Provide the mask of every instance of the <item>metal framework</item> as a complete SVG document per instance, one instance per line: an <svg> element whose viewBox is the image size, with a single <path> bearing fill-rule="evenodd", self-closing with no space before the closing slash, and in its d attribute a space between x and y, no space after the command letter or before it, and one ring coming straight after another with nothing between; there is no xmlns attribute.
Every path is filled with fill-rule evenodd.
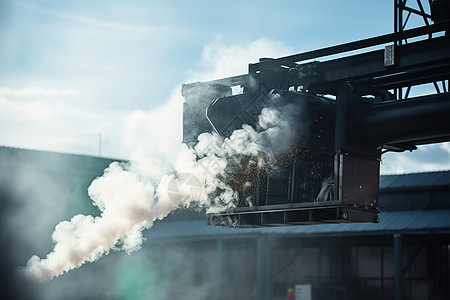
<svg viewBox="0 0 450 300"><path fill-rule="evenodd" d="M450 76L450 20L430 23L431 15L418 0L416 9L404 1L396 1L395 12L396 27L393 33L303 53L273 59L265 58L249 66L248 74L206 82L183 85L182 93L185 98L183 137L185 143L195 143L198 135L213 129L224 136L257 118L259 108L265 103L268 94L278 94L283 99L295 98L292 103L307 103L308 108L321 101L334 104L333 113L324 116L325 105L309 110L316 120L328 120L328 124L318 125L313 134L321 139L308 142L306 148L295 148L300 151L293 156L286 172L273 175L263 174L262 179L255 175L254 203L217 214L208 215L210 224L232 226L266 226L325 223L330 222L378 222L377 213L379 162L383 147L387 151L415 150L417 145L441 142L450 140L448 80ZM329 185L333 191L328 199L319 199L306 193L313 191L316 195L320 191L319 185L327 179L326 172L332 173ZM410 87L433 83L435 90L423 91L419 97L402 101L410 97ZM425 26L407 29L414 16L422 18ZM234 95L230 92L239 86L242 94ZM335 96L335 101L324 99L324 95ZM315 179L311 174L318 174L317 167L323 171ZM327 141L323 137L319 132L328 132ZM321 145L322 157L314 145ZM313 154L307 158L301 152Z"/></svg>
<svg viewBox="0 0 450 300"><path fill-rule="evenodd" d="M377 191L368 188L377 186L379 173L379 144L390 150L400 151L415 149L415 145L439 142L449 140L450 136L446 114L450 109L447 93L435 93L406 101L395 101L389 90L401 90L406 87L447 80L450 76L450 36L435 34L444 32L449 26L448 21L394 33L276 59L263 59L259 63L249 64L249 74L203 83L196 83L183 86L183 94L186 98L186 103L195 102L197 113L208 109L208 119L219 133L232 131L227 125L221 129L214 125L221 124L249 124L243 117L262 101L260 96L276 88L290 98L289 90L301 91L299 101L310 95L336 95L336 137L332 136L336 151L330 149L331 158L335 154L334 171L334 197L325 201L300 200L299 193L286 193L287 202L279 202L273 191L280 188L294 191L298 184L308 182L309 169L297 170L295 166L285 175L286 181L279 181L272 188L269 183L275 181L268 177L265 182L266 190L257 191L256 201L252 208L244 207L216 215L210 215L210 225L264 226L286 224L312 224L324 222L368 221L377 222L375 210L363 208L372 205L376 208ZM349 132L365 138L357 142L373 146L363 148L353 147L346 136ZM244 94L220 98L212 103L210 102L232 87L240 85ZM205 101L203 110L197 99L191 101L191 91L197 89L205 90L206 85L209 91L200 98ZM375 103L364 109L361 96L371 96ZM363 50L377 45L380 49L352 55L355 50ZM333 164L332 160L318 158L318 162ZM420 40L399 45L400 41L416 39ZM346 124L350 119L360 119L356 124ZM340 58L327 60L328 56L339 54ZM313 183L316 190L322 179ZM356 192L355 186L367 187ZM189 111L185 108L185 117L189 118ZM215 123L211 120L215 115L219 120ZM201 132L208 131L210 127L200 129ZM355 116L346 116L351 110ZM214 106L219 107L214 115ZM434 38L422 38L434 35ZM305 174L301 178L299 171ZM348 195L352 200L344 199ZM262 196L266 203L260 201Z"/></svg>
<svg viewBox="0 0 450 300"><path fill-rule="evenodd" d="M430 26L433 22L431 11L431 0L409 0L394 0L394 33L401 33L410 28L419 24L426 27ZM399 100L406 99L410 96L411 89L413 85L408 85L403 87L398 87L393 89L394 97ZM447 92L449 91L449 81L448 78L440 81L432 81L436 93ZM409 43L408 42L410 39L406 38L395 41L394 49ZM426 38L431 39L433 38L433 33L429 33Z"/></svg>

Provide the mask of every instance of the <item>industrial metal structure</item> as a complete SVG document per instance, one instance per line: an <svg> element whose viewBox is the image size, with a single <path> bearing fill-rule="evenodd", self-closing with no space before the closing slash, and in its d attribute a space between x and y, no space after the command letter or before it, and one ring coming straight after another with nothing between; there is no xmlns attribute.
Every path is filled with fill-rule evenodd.
<svg viewBox="0 0 450 300"><path fill-rule="evenodd" d="M418 9L408 6L406 1L395 0L395 29L393 33L308 52L277 58L261 58L258 63L250 64L248 74L206 82L183 84L182 93L185 98L183 133L184 142L192 146L200 133L214 130L224 138L246 123L257 129L257 121L263 107L272 107L281 111L286 104L298 111L298 115L291 127L297 132L308 131L306 135L300 133L292 140L290 150L279 154L273 167L257 171L249 182L253 188L246 194L240 189L240 198L251 199L251 203L238 202L236 208L209 215L208 220L211 225L248 227L345 222L378 222L379 164L383 153L387 151L412 151L419 145L450 141L450 101L448 87L450 75L450 17L448 1L430 1L428 13L418 0ZM419 96L411 98L411 88L432 83L433 90L422 90ZM410 29L406 28L413 15L420 17L426 25Z"/></svg>

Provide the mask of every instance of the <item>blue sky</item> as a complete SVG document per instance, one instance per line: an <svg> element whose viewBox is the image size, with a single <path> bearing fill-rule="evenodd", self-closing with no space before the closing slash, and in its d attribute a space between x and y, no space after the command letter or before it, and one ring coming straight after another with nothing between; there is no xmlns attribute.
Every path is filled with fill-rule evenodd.
<svg viewBox="0 0 450 300"><path fill-rule="evenodd" d="M127 151L124 147L121 136L128 116L138 111L152 111L177 95L180 83L246 73L248 63L264 56L281 56L393 32L393 0L369 1L205 1L16 1L0 0L0 145L94 155L98 153L98 133L102 132L102 155L127 159ZM389 155L385 160L391 167L383 167L386 172L398 172L450 168L449 146L445 144L425 147L409 156Z"/></svg>

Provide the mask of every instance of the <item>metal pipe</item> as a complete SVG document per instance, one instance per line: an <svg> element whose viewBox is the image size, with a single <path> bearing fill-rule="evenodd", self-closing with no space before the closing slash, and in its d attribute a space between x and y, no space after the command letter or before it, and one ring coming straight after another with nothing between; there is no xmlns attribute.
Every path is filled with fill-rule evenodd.
<svg viewBox="0 0 450 300"><path fill-rule="evenodd" d="M399 101L393 101L388 103L374 104L367 108L367 112L359 116L359 120L354 129L359 130L358 139L368 144L375 145L380 145L392 143L407 143L422 144L446 141L450 140L450 93L442 93L440 94Z"/></svg>

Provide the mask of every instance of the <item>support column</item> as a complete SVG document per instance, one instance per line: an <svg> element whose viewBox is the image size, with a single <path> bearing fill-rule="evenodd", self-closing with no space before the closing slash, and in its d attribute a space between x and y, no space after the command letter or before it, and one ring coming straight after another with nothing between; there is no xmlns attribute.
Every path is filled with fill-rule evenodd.
<svg viewBox="0 0 450 300"><path fill-rule="evenodd" d="M259 299L263 300L272 298L272 293L271 284L272 286L271 278L270 261L270 257L269 248L267 244L267 240L261 237L257 237L256 242L256 292L255 299Z"/></svg>
<svg viewBox="0 0 450 300"><path fill-rule="evenodd" d="M223 295L224 290L223 285L224 287L223 279L224 281L225 262L224 257L224 245L223 239L219 238L218 240L217 238L218 259L218 270L217 291L217 300L220 300L225 299Z"/></svg>
<svg viewBox="0 0 450 300"><path fill-rule="evenodd" d="M395 291L395 300L403 300L403 250L402 237L400 233L397 233L393 235L394 245L394 271L395 279L394 277Z"/></svg>
<svg viewBox="0 0 450 300"><path fill-rule="evenodd" d="M261 237L256 238L256 295L255 299L264 299L263 284L263 272L264 268L263 267L264 263L263 258L263 242Z"/></svg>

